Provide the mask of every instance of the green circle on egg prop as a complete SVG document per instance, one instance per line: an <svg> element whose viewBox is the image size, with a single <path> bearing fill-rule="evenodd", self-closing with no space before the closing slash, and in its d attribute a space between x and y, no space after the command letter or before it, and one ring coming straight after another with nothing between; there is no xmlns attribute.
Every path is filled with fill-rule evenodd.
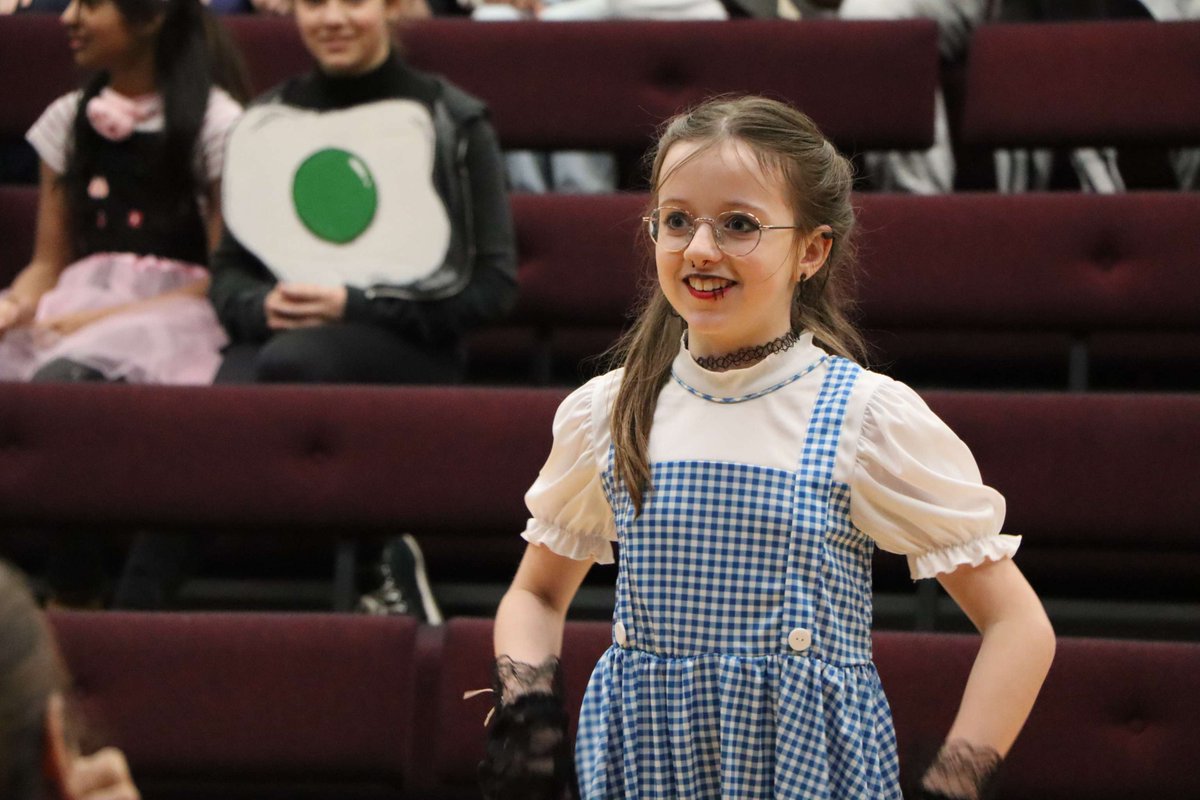
<svg viewBox="0 0 1200 800"><path fill-rule="evenodd" d="M228 138L222 192L222 213L229 232L279 280L325 286L406 287L433 277L444 265L453 237L447 208L435 184L437 138L432 114L422 102L391 99L344 109L318 112L270 102L251 106L234 125Z"/></svg>
<svg viewBox="0 0 1200 800"><path fill-rule="evenodd" d="M346 244L355 240L370 227L378 206L378 194L374 178L362 159L348 151L336 148L325 148L314 153L302 162L295 172L292 184L292 198L297 215L308 230L321 239L338 244Z"/></svg>

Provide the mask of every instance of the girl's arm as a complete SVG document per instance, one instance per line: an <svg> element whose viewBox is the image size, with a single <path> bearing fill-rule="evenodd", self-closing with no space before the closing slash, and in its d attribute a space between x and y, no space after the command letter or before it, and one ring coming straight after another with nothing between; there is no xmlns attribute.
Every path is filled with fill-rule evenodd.
<svg viewBox="0 0 1200 800"><path fill-rule="evenodd" d="M206 298L210 280L205 276L188 285L137 301L69 314L40 322L36 327L42 330L48 330L63 336L68 335L88 325L110 316L139 310L167 300L182 297Z"/></svg>
<svg viewBox="0 0 1200 800"><path fill-rule="evenodd" d="M558 657L561 651L566 612L592 562L565 558L538 544L529 544L510 589L501 601L495 621L494 644L497 657L493 672L494 708L488 733L486 757L479 767L480 787L485 800L528 800L532 798L578 797L571 745L568 737L569 719L564 705Z"/></svg>
<svg viewBox="0 0 1200 800"><path fill-rule="evenodd" d="M0 302L0 332L17 326L30 324L34 316L38 302L43 295L56 285L59 276L71 258L67 219L66 199L58 181L59 175L44 162L41 162L36 236L32 260L15 278L9 292Z"/></svg>
<svg viewBox="0 0 1200 800"><path fill-rule="evenodd" d="M1000 758L1007 754L1028 716L1049 669L1055 650L1055 635L1040 601L1012 559L985 562L977 567L964 565L949 573L940 574L937 579L982 634L982 643L969 677L959 710L947 737L947 743L963 742L975 748L991 748ZM930 771L925 780L926 788L944 788L930 785ZM957 796L944 791L945 796Z"/></svg>
<svg viewBox="0 0 1200 800"><path fill-rule="evenodd" d="M221 182L219 178L210 183L207 200L208 216L206 223L208 239L208 248L210 253L214 252L221 240L223 228L223 218L221 200Z"/></svg>
<svg viewBox="0 0 1200 800"><path fill-rule="evenodd" d="M515 661L536 665L561 653L564 625L568 608L593 562L570 559L556 554L542 545L530 544L527 548L512 584L499 605L494 627L494 648L496 656L507 655Z"/></svg>

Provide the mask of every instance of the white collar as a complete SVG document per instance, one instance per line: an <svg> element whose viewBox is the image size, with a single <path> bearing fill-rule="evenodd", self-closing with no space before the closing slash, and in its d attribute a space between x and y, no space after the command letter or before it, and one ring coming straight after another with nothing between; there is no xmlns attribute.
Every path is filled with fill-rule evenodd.
<svg viewBox="0 0 1200 800"><path fill-rule="evenodd" d="M697 364L681 338L680 349L672 364L672 378L686 390L699 397L715 402L728 404L747 401L770 393L803 377L816 369L828 355L814 344L812 332L803 332L791 348L768 356L761 361L748 367L717 372L706 369Z"/></svg>

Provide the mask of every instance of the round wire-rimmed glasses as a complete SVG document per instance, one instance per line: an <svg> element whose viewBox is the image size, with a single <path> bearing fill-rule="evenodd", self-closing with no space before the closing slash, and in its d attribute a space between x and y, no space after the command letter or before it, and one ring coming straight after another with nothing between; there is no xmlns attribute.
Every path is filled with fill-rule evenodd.
<svg viewBox="0 0 1200 800"><path fill-rule="evenodd" d="M715 217L693 217L689 212L675 207L662 206L652 210L643 220L647 224L650 237L660 247L669 252L680 252L689 245L699 224L705 222L710 225L717 247L732 258L746 256L758 246L764 231L801 228L803 226L766 225L750 212L733 210L725 212Z"/></svg>

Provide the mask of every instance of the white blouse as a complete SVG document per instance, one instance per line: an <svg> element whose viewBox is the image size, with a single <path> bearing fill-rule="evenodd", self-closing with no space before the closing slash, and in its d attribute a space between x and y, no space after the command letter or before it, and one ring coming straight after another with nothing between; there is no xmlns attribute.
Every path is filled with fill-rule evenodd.
<svg viewBox="0 0 1200 800"><path fill-rule="evenodd" d="M226 139L232 124L242 112L240 104L218 86L210 90L206 111L195 147L195 173L202 186L220 179L222 173ZM41 158L55 173L62 174L66 167L72 144L75 121L82 92L77 90L58 98L47 108L26 134L26 138ZM135 130L146 132L161 131L164 125L164 118L161 111L138 124Z"/></svg>
<svg viewBox="0 0 1200 800"><path fill-rule="evenodd" d="M1019 547L1020 537L1000 534L1005 511L1004 497L983 483L970 449L907 386L880 374L863 371L851 392L832 478L850 487L850 520L884 551L906 555L913 580L953 571L957 566L1011 557ZM793 471L797 468L815 401L827 369L824 354L806 333L795 346L744 369L716 372L704 370L682 346L656 405L649 445L649 461L712 460L750 464ZM532 516L522 537L566 557L611 563L617 534L613 513L602 489L601 476L610 463L610 414L623 372L618 370L596 377L569 395L558 408L553 425L554 442L548 459L524 498Z"/></svg>

